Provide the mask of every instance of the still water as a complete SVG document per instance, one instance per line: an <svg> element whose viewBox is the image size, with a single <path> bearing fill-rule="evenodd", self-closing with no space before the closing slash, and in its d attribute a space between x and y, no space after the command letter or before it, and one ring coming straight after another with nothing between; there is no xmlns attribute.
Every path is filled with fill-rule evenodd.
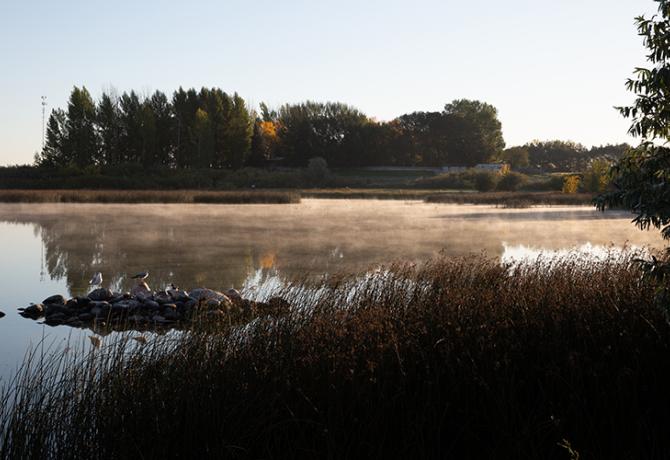
<svg viewBox="0 0 670 460"><path fill-rule="evenodd" d="M482 253L507 260L522 255L580 247L596 251L607 245L659 248L663 245L657 232L641 232L630 223L631 215L623 212L600 213L588 207L542 207L514 210L485 206L434 204L411 201L341 200L305 200L299 205L175 205L0 204L0 309L8 315L0 321L0 379L11 375L28 348L44 338L55 346L68 340L79 340L90 332L63 327L52 328L17 316L15 308L40 301L52 294L75 295L87 292L87 282L95 271L103 272L105 286L118 290L128 289L132 284L127 275L146 270L150 271L149 283L154 290L172 283L187 289L198 286L220 289L247 286L265 272L291 277L339 272L363 271L377 264L397 260L424 260L442 252L452 256Z"/></svg>

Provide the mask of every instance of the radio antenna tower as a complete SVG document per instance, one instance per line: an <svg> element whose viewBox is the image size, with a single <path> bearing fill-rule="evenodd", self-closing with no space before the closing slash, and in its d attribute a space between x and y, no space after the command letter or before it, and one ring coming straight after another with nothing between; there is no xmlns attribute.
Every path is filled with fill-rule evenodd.
<svg viewBox="0 0 670 460"><path fill-rule="evenodd" d="M45 144L45 114L46 110L47 102L46 103L47 97L45 96L41 96L42 114L42 150L44 150Z"/></svg>

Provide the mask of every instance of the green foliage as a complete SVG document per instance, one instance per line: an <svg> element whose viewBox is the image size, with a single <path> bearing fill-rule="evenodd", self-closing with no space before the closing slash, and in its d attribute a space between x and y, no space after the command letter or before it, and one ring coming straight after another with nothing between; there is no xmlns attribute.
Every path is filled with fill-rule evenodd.
<svg viewBox="0 0 670 460"><path fill-rule="evenodd" d="M527 147L518 147L514 147L506 149L499 155L499 159L510 164L510 166L514 169L526 167L529 165L529 152Z"/></svg>
<svg viewBox="0 0 670 460"><path fill-rule="evenodd" d="M638 33L644 40L644 45L648 49L647 58L651 68L636 68L635 79L629 79L626 85L628 90L636 94L637 98L632 106L618 108L622 115L631 120L629 133L642 139L640 145L631 151L615 165L612 171L612 191L598 197L597 204L600 209L612 207L621 207L632 210L636 215L634 221L641 229L658 228L665 239L670 239L670 149L664 145L670 140L670 98L668 98L668 75L670 75L670 43L667 38L670 31L670 1L659 0L659 14L649 19L642 16L636 19Z"/></svg>
<svg viewBox="0 0 670 460"><path fill-rule="evenodd" d="M299 104L282 106L279 110L278 119L280 143L279 148L279 155L285 157L288 164L296 166L306 166L310 158L317 157L324 158L331 166L345 166L356 164L356 157L360 152L354 142L356 131L369 122L366 116L353 107L340 103L321 103L309 101Z"/></svg>
<svg viewBox="0 0 670 460"><path fill-rule="evenodd" d="M528 176L520 173L514 172L509 172L501 177L498 181L496 189L500 191L516 191L525 185L528 181Z"/></svg>
<svg viewBox="0 0 670 460"><path fill-rule="evenodd" d="M487 192L495 190L499 178L497 174L485 171L478 171L474 173L474 186L477 191L483 192Z"/></svg>
<svg viewBox="0 0 670 460"><path fill-rule="evenodd" d="M330 174L326 160L320 157L316 157L309 160L307 168L305 172L307 181L312 185L318 185L323 184L329 175Z"/></svg>
<svg viewBox="0 0 670 460"><path fill-rule="evenodd" d="M582 185L583 190L587 192L598 193L604 192L608 187L610 180L609 172L612 164L608 161L603 159L592 160L587 169L583 174Z"/></svg>

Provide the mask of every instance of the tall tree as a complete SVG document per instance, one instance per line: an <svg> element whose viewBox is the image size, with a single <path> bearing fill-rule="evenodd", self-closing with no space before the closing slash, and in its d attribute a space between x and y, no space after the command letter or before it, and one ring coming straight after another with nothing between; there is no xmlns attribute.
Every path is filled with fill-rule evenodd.
<svg viewBox="0 0 670 460"><path fill-rule="evenodd" d="M498 118L498 113L496 108L490 104L475 100L459 99L445 105L444 114L448 116L459 120L461 137L472 143L471 148L475 151L480 160L495 158L504 149L505 145L502 132L502 125Z"/></svg>
<svg viewBox="0 0 670 460"><path fill-rule="evenodd" d="M111 165L119 163L121 154L120 149L120 138L121 132L119 106L116 98L104 92L96 108L96 123L99 140L100 156L100 162L107 165Z"/></svg>
<svg viewBox="0 0 670 460"><path fill-rule="evenodd" d="M79 88L75 86L72 91L68 102L66 128L67 134L64 144L64 148L65 156L73 163L80 167L90 165L98 162L98 149L96 132L95 128L96 108L89 92L85 87Z"/></svg>
<svg viewBox="0 0 670 460"><path fill-rule="evenodd" d="M45 145L43 149L36 159L37 166L45 166L49 167L64 166L68 165L69 159L65 155L65 145L67 137L67 125L66 127L67 115L62 109L54 109L51 113L47 125Z"/></svg>

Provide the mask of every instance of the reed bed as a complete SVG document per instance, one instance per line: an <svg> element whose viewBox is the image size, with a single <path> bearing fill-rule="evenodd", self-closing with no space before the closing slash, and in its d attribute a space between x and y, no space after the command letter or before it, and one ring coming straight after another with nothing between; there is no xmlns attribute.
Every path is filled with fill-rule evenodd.
<svg viewBox="0 0 670 460"><path fill-rule="evenodd" d="M529 207L535 205L593 205L594 194L586 193L567 194L559 192L481 192L479 193L440 193L429 195L424 198L427 203L435 203L472 204L495 205L512 208L520 208Z"/></svg>
<svg viewBox="0 0 670 460"><path fill-rule="evenodd" d="M266 190L252 191L191 191L177 190L169 191L135 190L120 191L116 190L0 190L0 202L13 203L150 203L198 203L221 204L287 204L300 202L300 194L292 191Z"/></svg>
<svg viewBox="0 0 670 460"><path fill-rule="evenodd" d="M124 334L105 338L100 349L87 344L68 352L32 353L18 376L0 395L0 458L515 458L567 459L572 458L668 458L670 454L670 326L654 302L654 287L644 282L629 256L582 264L572 263L569 258L532 265L506 265L484 258L453 259L441 257L421 265L398 264L358 277L337 277L316 284L280 286L266 295L282 295L292 306L287 315L256 317L250 323L150 337L145 345Z"/></svg>

